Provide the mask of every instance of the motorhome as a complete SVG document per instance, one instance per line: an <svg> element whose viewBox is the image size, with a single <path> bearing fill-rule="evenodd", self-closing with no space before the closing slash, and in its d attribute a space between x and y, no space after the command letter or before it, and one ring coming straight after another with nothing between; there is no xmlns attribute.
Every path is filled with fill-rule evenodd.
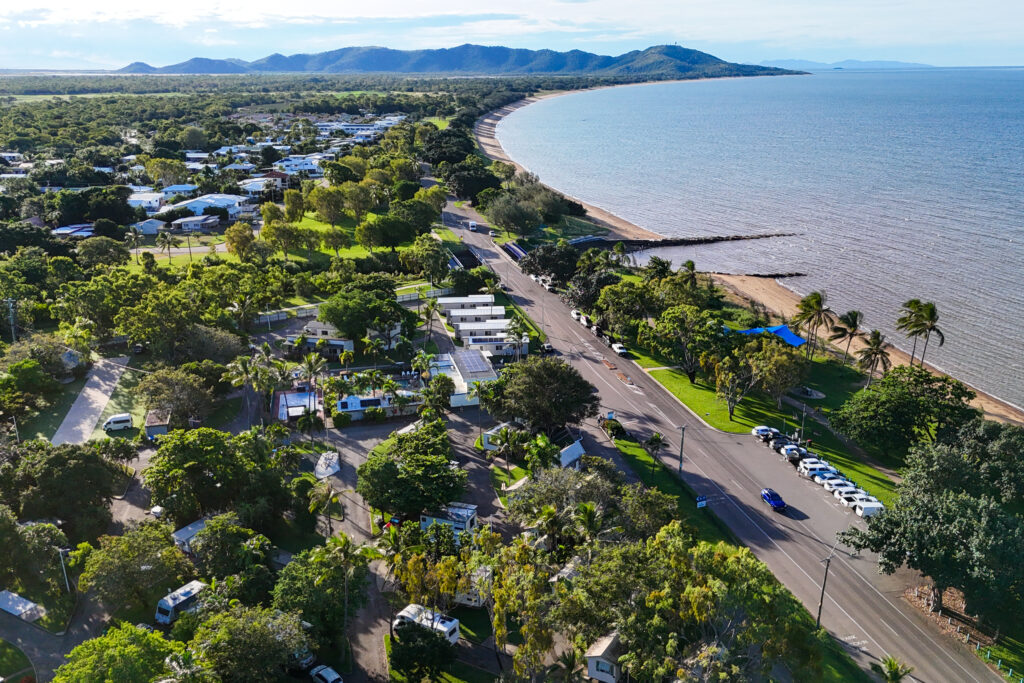
<svg viewBox="0 0 1024 683"><path fill-rule="evenodd" d="M194 611L199 605L199 596L207 588L207 584L195 579L160 599L157 605L155 616L156 622L162 624L172 624L181 614Z"/></svg>

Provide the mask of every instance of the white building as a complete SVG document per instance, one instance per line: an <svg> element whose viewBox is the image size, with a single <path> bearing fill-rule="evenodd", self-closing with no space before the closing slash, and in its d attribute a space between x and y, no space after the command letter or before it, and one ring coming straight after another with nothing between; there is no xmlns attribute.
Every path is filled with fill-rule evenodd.
<svg viewBox="0 0 1024 683"><path fill-rule="evenodd" d="M207 208L213 207L227 209L229 220L237 220L247 202L247 198L239 195L217 194L209 194L165 207L165 210L188 208L195 216L201 216Z"/></svg>
<svg viewBox="0 0 1024 683"><path fill-rule="evenodd" d="M160 190L164 196L168 200L177 195L191 196L199 189L198 185L190 184L178 184L165 187Z"/></svg>
<svg viewBox="0 0 1024 683"><path fill-rule="evenodd" d="M151 215L159 212L164 205L165 199L163 193L159 192L134 192L129 197L127 201L130 206L135 207L142 207L147 213Z"/></svg>
<svg viewBox="0 0 1024 683"><path fill-rule="evenodd" d="M436 300L442 312L447 315L450 310L475 308L485 306L492 306L494 303L494 296L490 294L478 294L458 297L441 297Z"/></svg>
<svg viewBox="0 0 1024 683"><path fill-rule="evenodd" d="M265 192L270 191L276 188L276 184L273 179L263 178L250 178L239 181L238 185L241 191L247 195L250 199L261 197Z"/></svg>
<svg viewBox="0 0 1024 683"><path fill-rule="evenodd" d="M172 229L179 230L183 232L197 232L207 230L213 230L219 227L220 223L220 219L216 216L208 215L200 215L180 218L172 222Z"/></svg>
<svg viewBox="0 0 1024 683"><path fill-rule="evenodd" d="M507 318L501 318L475 322L465 322L452 324L455 330L455 339L460 340L466 337L494 337L498 335L506 334L509 327L512 323L512 320Z"/></svg>
<svg viewBox="0 0 1024 683"><path fill-rule="evenodd" d="M597 640L587 649L585 656L587 663L587 674L589 678L604 683L617 683L621 676L621 669L618 660L622 653L618 633L614 632Z"/></svg>
<svg viewBox="0 0 1024 683"><path fill-rule="evenodd" d="M491 356L515 356L518 352L521 356L529 353L529 336L525 335L517 341L514 337L502 333L488 336L468 336L463 338L463 348L480 351Z"/></svg>
<svg viewBox="0 0 1024 683"><path fill-rule="evenodd" d="M479 306L471 308L452 309L446 312L446 317L449 324L454 326L458 323L473 322L480 322L505 318L505 306Z"/></svg>
<svg viewBox="0 0 1024 683"><path fill-rule="evenodd" d="M452 527L458 544L458 536L463 532L472 532L478 527L477 506L472 504L451 501L448 505L433 513L420 515L420 530L427 531L434 522Z"/></svg>
<svg viewBox="0 0 1024 683"><path fill-rule="evenodd" d="M455 388L451 398L451 404L452 408L479 405L479 396L469 396L475 382L484 383L497 380L498 376L490 362L483 353L477 350L460 349L448 354L440 354L435 360L434 365L431 369L431 377L441 374L447 374L453 381Z"/></svg>
<svg viewBox="0 0 1024 683"><path fill-rule="evenodd" d="M165 222L152 218L135 223L131 227L136 228L142 235L151 236L158 234L159 230L164 228L167 224Z"/></svg>

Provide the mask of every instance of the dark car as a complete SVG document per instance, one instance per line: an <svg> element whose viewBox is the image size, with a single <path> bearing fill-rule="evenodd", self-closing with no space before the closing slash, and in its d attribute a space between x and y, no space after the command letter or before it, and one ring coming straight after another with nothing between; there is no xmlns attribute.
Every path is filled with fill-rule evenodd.
<svg viewBox="0 0 1024 683"><path fill-rule="evenodd" d="M787 506L779 494L770 488L764 488L761 492L761 497L763 501L771 507L773 511L782 512L786 510Z"/></svg>
<svg viewBox="0 0 1024 683"><path fill-rule="evenodd" d="M786 437L778 437L771 440L769 444L770 447L777 452L781 452L781 449L788 445L793 444L793 441Z"/></svg>

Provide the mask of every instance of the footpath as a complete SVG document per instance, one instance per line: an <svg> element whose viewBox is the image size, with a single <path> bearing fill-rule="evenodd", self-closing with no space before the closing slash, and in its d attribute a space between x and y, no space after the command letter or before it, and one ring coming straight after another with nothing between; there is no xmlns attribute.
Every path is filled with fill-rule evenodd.
<svg viewBox="0 0 1024 683"><path fill-rule="evenodd" d="M84 386L51 440L54 445L83 443L90 438L129 360L126 356L103 360L95 364Z"/></svg>

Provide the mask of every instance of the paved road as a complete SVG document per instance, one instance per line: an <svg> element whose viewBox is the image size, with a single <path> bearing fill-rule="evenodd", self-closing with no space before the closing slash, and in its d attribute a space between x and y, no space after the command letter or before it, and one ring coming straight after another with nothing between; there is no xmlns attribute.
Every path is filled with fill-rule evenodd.
<svg viewBox="0 0 1024 683"><path fill-rule="evenodd" d="M822 561L831 551L838 531L863 523L816 485L797 477L792 466L749 436L723 433L708 426L632 362L617 358L588 331L571 319L567 305L523 274L488 236L460 228L464 220L484 221L469 207L458 208L449 202L442 219L513 289L511 295L544 329L556 351L599 389L603 410L613 410L627 428L644 436L658 430L670 443L661 456L675 467L681 424L686 426L683 478L700 494L708 495L712 508L736 534L815 615L817 608L824 568ZM902 599L903 590L921 579L909 570L890 576L878 575L876 559L868 553L858 557L839 547L832 562L822 614L822 623L864 668L889 653L914 666L914 680L931 682L996 680L997 676L965 648L939 634L925 618ZM770 485L790 504L790 514L783 516L766 511L758 491ZM630 387L601 363L608 356L633 381Z"/></svg>
<svg viewBox="0 0 1024 683"><path fill-rule="evenodd" d="M84 386L51 440L54 445L66 443L83 443L90 438L102 413L106 406L128 361L128 357L116 357L95 364Z"/></svg>

